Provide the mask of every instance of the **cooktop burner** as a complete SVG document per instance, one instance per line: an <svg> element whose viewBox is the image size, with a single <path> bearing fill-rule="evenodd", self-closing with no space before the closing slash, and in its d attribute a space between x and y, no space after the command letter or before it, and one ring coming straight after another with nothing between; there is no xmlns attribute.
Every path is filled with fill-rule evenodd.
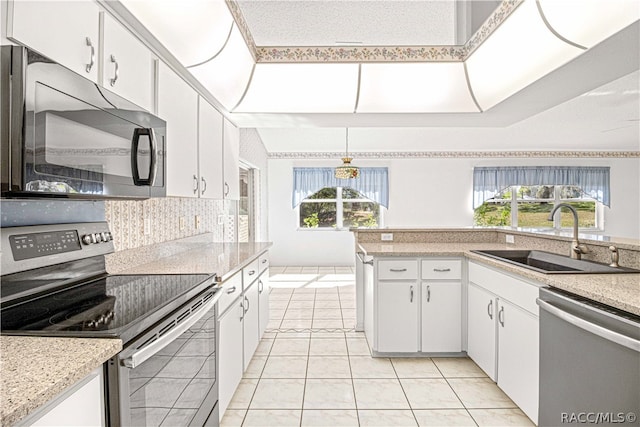
<svg viewBox="0 0 640 427"><path fill-rule="evenodd" d="M77 285L3 307L0 316L2 333L50 335L120 336L138 323L153 318L153 314L163 309L166 311L192 296L197 288L199 293L203 286L210 286L207 275L111 275Z"/></svg>

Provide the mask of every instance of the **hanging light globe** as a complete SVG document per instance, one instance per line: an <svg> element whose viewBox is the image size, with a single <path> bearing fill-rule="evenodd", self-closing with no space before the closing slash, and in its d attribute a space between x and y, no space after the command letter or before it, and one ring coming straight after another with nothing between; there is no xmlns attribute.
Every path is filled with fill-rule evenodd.
<svg viewBox="0 0 640 427"><path fill-rule="evenodd" d="M360 173L359 168L350 164L353 158L349 156L348 149L348 127L346 130L346 148L345 155L342 159L343 164L335 168L335 178L340 179L347 179L358 178Z"/></svg>

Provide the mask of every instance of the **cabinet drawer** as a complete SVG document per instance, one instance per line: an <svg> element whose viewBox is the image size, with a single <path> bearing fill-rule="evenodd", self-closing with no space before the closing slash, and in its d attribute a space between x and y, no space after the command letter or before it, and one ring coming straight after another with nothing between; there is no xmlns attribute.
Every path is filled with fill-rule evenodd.
<svg viewBox="0 0 640 427"><path fill-rule="evenodd" d="M403 279L417 279L418 275L418 264L417 260L404 260L400 259L398 260L384 260L378 261L378 279L383 280L392 279L390 280Z"/></svg>
<svg viewBox="0 0 640 427"><path fill-rule="evenodd" d="M222 294L219 300L218 313L223 314L232 302L242 294L242 273L238 273L233 276L227 280L222 283Z"/></svg>
<svg viewBox="0 0 640 427"><path fill-rule="evenodd" d="M242 272L243 278L243 289L247 289L259 276L259 259L255 259L245 267L244 267Z"/></svg>
<svg viewBox="0 0 640 427"><path fill-rule="evenodd" d="M267 252L259 257L259 270L260 274L266 270L269 266L269 257Z"/></svg>
<svg viewBox="0 0 640 427"><path fill-rule="evenodd" d="M499 298L507 300L537 316L538 314L538 307L536 303L536 299L539 293L539 287L511 276L473 262L469 262L469 282L474 283L499 296Z"/></svg>
<svg viewBox="0 0 640 427"><path fill-rule="evenodd" d="M422 260L422 269L421 278L427 280L455 279L460 281L461 277L461 260L447 259L431 259L427 260Z"/></svg>

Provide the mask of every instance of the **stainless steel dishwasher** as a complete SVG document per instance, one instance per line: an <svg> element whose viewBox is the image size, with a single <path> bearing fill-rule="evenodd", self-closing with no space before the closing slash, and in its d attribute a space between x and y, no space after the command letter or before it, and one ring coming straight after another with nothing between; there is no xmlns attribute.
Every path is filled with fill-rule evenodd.
<svg viewBox="0 0 640 427"><path fill-rule="evenodd" d="M541 288L538 303L540 310L540 377L539 426L551 426L588 424L638 426L640 413L640 317L554 288Z"/></svg>

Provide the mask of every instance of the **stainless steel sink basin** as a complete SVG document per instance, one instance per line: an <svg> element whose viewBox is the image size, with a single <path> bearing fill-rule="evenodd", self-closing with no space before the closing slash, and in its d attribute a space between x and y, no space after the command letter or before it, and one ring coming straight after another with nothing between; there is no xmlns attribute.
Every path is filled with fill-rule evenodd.
<svg viewBox="0 0 640 427"><path fill-rule="evenodd" d="M640 273L640 270L623 267L611 267L607 265L585 260L578 260L556 254L543 251L531 250L472 250L472 252L529 269L547 274L597 274L620 273Z"/></svg>

